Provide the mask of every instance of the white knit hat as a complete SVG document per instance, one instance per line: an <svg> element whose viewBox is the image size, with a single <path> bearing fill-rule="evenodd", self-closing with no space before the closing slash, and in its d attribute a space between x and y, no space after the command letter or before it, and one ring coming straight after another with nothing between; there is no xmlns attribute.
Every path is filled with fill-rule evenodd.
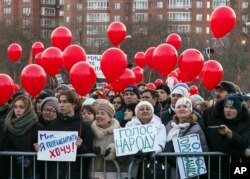
<svg viewBox="0 0 250 179"><path fill-rule="evenodd" d="M183 98L178 99L175 106L175 110L176 110L178 106L183 105L187 106L190 110L192 113L192 108L193 110L192 105L192 104L191 100L185 97L181 97Z"/></svg>
<svg viewBox="0 0 250 179"><path fill-rule="evenodd" d="M154 114L154 108L150 102L146 101L142 101L138 103L135 108L135 114L137 117L137 113L140 107L145 106L151 107L149 108L151 109L153 114Z"/></svg>
<svg viewBox="0 0 250 179"><path fill-rule="evenodd" d="M179 94L183 96L184 97L190 98L188 97L190 97L190 93L189 92L186 88L181 86L176 86L178 87L175 87L172 89L171 96L174 94Z"/></svg>

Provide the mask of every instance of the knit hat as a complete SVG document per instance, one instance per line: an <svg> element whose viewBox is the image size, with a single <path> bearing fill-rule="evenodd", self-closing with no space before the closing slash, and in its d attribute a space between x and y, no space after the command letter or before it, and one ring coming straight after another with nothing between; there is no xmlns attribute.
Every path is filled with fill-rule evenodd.
<svg viewBox="0 0 250 179"><path fill-rule="evenodd" d="M124 91L124 93L128 92L132 92L135 93L138 98L140 98L140 94L139 90L136 86L130 85L126 87Z"/></svg>
<svg viewBox="0 0 250 179"><path fill-rule="evenodd" d="M39 95L37 96L36 101L38 101L40 99L46 99L44 98L51 96L49 94L44 91L41 91Z"/></svg>
<svg viewBox="0 0 250 179"><path fill-rule="evenodd" d="M190 109L191 113L193 109L191 100L185 97L181 97L183 98L178 99L175 106L175 111L177 108L177 107L181 106L179 105L184 105L188 107Z"/></svg>
<svg viewBox="0 0 250 179"><path fill-rule="evenodd" d="M236 89L235 84L231 83L233 82L226 81L222 81L219 85L214 88L216 89L220 88L228 92L229 93L236 93Z"/></svg>
<svg viewBox="0 0 250 179"><path fill-rule="evenodd" d="M66 84L61 84L58 86L57 87L55 90L56 92L60 90L65 91L71 90L71 88Z"/></svg>
<svg viewBox="0 0 250 179"><path fill-rule="evenodd" d="M171 94L171 95L175 94L179 94L183 96L184 97L185 97L189 98L190 96L190 94L187 87L186 86L188 85L182 85L183 83L179 84L176 84L173 88Z"/></svg>
<svg viewBox="0 0 250 179"><path fill-rule="evenodd" d="M250 99L250 93L247 94L243 96L244 100L245 101L249 101Z"/></svg>
<svg viewBox="0 0 250 179"><path fill-rule="evenodd" d="M113 105L108 101L103 101L99 103L98 103L96 107L96 112L98 110L102 110L106 111L111 118L113 118L115 114L115 110Z"/></svg>
<svg viewBox="0 0 250 179"><path fill-rule="evenodd" d="M170 88L166 85L162 84L162 85L157 86L156 90L160 89L164 90L167 94L170 94L171 93Z"/></svg>
<svg viewBox="0 0 250 179"><path fill-rule="evenodd" d="M58 114L59 110L59 103L57 98L55 97L46 97L42 102L41 107L41 111L43 111L46 106L50 106L54 108L57 112Z"/></svg>
<svg viewBox="0 0 250 179"><path fill-rule="evenodd" d="M146 101L142 101L138 103L135 108L135 114L137 117L137 113L140 107L145 106L151 107L149 108L151 109L153 114L154 114L154 108L150 102Z"/></svg>
<svg viewBox="0 0 250 179"><path fill-rule="evenodd" d="M129 103L131 104L127 104L125 107L125 111L126 109L130 109L133 113L133 116L135 116L135 108L137 104L138 103Z"/></svg>
<svg viewBox="0 0 250 179"><path fill-rule="evenodd" d="M195 94L190 97L190 98L193 104L196 105L202 102L203 101L205 100L200 96L201 95Z"/></svg>
<svg viewBox="0 0 250 179"><path fill-rule="evenodd" d="M93 98L87 98L87 99L83 101L82 105L84 106L85 105L92 105L94 103L95 99Z"/></svg>
<svg viewBox="0 0 250 179"><path fill-rule="evenodd" d="M235 108L238 112L238 113L241 112L242 108L243 96L240 94L231 94L233 95L229 95L224 101L224 106L231 106Z"/></svg>

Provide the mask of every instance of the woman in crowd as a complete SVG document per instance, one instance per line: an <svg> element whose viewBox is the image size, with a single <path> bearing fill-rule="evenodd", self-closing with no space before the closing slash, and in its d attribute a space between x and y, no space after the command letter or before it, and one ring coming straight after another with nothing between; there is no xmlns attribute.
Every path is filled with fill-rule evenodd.
<svg viewBox="0 0 250 179"><path fill-rule="evenodd" d="M78 95L74 91L68 90L63 92L58 96L59 100L59 109L60 113L56 119L48 125L48 130L55 131L78 131L78 137L76 141L77 153L91 153L93 145L92 144L92 132L90 126L83 121L79 112L79 103L80 101ZM68 172L68 162L59 162L59 170L57 170L57 163L51 162L49 163L48 172L48 177L53 179L57 177L57 171L59 171L59 178L64 178L69 177L73 179L79 178L81 169L79 168L81 167L80 162L80 158L76 158L76 162L71 163L70 168L70 174L66 172ZM89 160L84 158L82 166L83 166L82 171L83 178L86 179L88 178Z"/></svg>
<svg viewBox="0 0 250 179"><path fill-rule="evenodd" d="M91 126L94 120L95 120L96 112L93 106L91 105L82 105L81 109L81 113L83 120Z"/></svg>
<svg viewBox="0 0 250 179"><path fill-rule="evenodd" d="M46 128L51 122L57 118L59 111L59 103L57 98L53 97L47 97L42 101L41 106L41 114L39 116L39 120L42 125Z"/></svg>
<svg viewBox="0 0 250 179"><path fill-rule="evenodd" d="M202 129L198 123L197 124L197 119L196 115L192 112L193 109L191 100L185 97L181 97L183 98L178 99L175 106L175 111L176 113L172 120L168 123L166 127L167 135L167 142L165 148L165 152L175 152L174 150L173 143L173 139L175 139L179 137L181 137L192 134L199 134L200 141L201 143L201 147L203 152L207 152L208 150L206 139ZM176 159L174 158L168 158L168 166L169 170L168 174L170 179L180 178L179 173L177 168L176 170Z"/></svg>
<svg viewBox="0 0 250 179"><path fill-rule="evenodd" d="M115 117L120 123L124 118L124 101L122 96L120 95L115 95L111 100L110 102L112 103L116 112L115 113Z"/></svg>
<svg viewBox="0 0 250 179"><path fill-rule="evenodd" d="M159 118L155 115L154 114L154 108L150 102L146 101L141 101L136 105L135 110L135 115L136 115L132 120L127 123L125 127L132 127L149 124L154 124L156 127L157 134L158 138L157 139L158 145L156 149L153 153L142 153L142 151L138 151L138 152L134 157L134 165L132 173L132 177L137 178L138 169L143 159L146 158L150 160L157 154L163 151L164 148L166 143L166 129ZM140 177L141 172L138 176Z"/></svg>
<svg viewBox="0 0 250 179"><path fill-rule="evenodd" d="M208 125L206 131L207 140L211 151L218 151L229 154L231 155L231 159L229 159L229 156L223 156L222 159L221 172L219 172L218 158L211 161L211 178L219 178L220 174L222 179L226 179L229 178L229 160L232 162L239 162L241 157L244 159L246 150L250 143L250 121L249 114L245 106L242 104L243 98L240 94L233 94L228 96L225 100L217 103L213 111L211 120L209 120Z"/></svg>
<svg viewBox="0 0 250 179"><path fill-rule="evenodd" d="M135 108L137 104L135 103L130 103L132 104L127 104L124 109L125 109L124 114L124 118L121 122L120 120L120 125L121 127L125 127L126 123L132 120L132 119L135 115Z"/></svg>
<svg viewBox="0 0 250 179"><path fill-rule="evenodd" d="M113 106L110 102L106 100L99 103L96 107L96 119L93 123L91 127L94 134L94 141L93 139L94 150L95 154L100 155L101 155L105 158L98 158L94 159L95 171L99 172L103 172L104 166L104 160L106 161L110 161L115 160L115 149L114 138L113 133L114 129L120 128L119 122L114 118L115 110ZM107 167L107 171L116 171L113 165L113 164L105 166Z"/></svg>
<svg viewBox="0 0 250 179"><path fill-rule="evenodd" d="M38 142L37 141L38 130L42 130L42 125L38 123L38 118L31 101L28 96L20 95L14 99L12 108L8 114L5 121L5 127L6 129L4 139L4 150L9 151L15 151L30 152L34 151L33 144ZM33 157L13 156L12 174L12 178L18 179L22 177L22 164L24 168L24 178L33 178L34 174L33 173ZM10 177L10 168L6 170L8 176ZM5 166L9 167L11 166L8 164ZM34 175L38 177L38 173ZM7 161L10 162L11 158Z"/></svg>

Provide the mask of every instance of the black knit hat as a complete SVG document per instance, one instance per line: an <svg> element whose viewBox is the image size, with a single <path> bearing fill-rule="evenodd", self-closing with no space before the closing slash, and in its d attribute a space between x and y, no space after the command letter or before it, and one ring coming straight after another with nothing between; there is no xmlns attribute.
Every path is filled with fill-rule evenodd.
<svg viewBox="0 0 250 179"><path fill-rule="evenodd" d="M164 90L167 94L170 94L171 93L170 88L166 85L162 84L162 85L157 86L156 90L160 89Z"/></svg>
<svg viewBox="0 0 250 179"><path fill-rule="evenodd" d="M129 85L125 88L124 93L127 92L131 92L135 93L138 98L140 98L140 93L138 88L136 87L138 86Z"/></svg>
<svg viewBox="0 0 250 179"><path fill-rule="evenodd" d="M229 95L224 101L224 106L231 106L235 108L238 112L239 113L241 112L242 108L243 96L240 94L231 94L233 95Z"/></svg>
<svg viewBox="0 0 250 179"><path fill-rule="evenodd" d="M131 104L127 104L125 107L125 111L126 109L130 109L133 113L133 116L135 116L135 108L137 104L138 103L129 103Z"/></svg>
<svg viewBox="0 0 250 179"><path fill-rule="evenodd" d="M228 92L229 93L236 93L236 89L235 85L231 82L227 81L222 81L219 85L214 88L216 89L220 88Z"/></svg>

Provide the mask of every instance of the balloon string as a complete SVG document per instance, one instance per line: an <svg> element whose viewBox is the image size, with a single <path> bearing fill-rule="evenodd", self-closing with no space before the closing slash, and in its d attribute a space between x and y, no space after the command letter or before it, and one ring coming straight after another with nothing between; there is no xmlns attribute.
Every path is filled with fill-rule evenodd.
<svg viewBox="0 0 250 179"><path fill-rule="evenodd" d="M15 84L16 76L16 63L14 63L14 68L13 69L14 73L13 78Z"/></svg>

